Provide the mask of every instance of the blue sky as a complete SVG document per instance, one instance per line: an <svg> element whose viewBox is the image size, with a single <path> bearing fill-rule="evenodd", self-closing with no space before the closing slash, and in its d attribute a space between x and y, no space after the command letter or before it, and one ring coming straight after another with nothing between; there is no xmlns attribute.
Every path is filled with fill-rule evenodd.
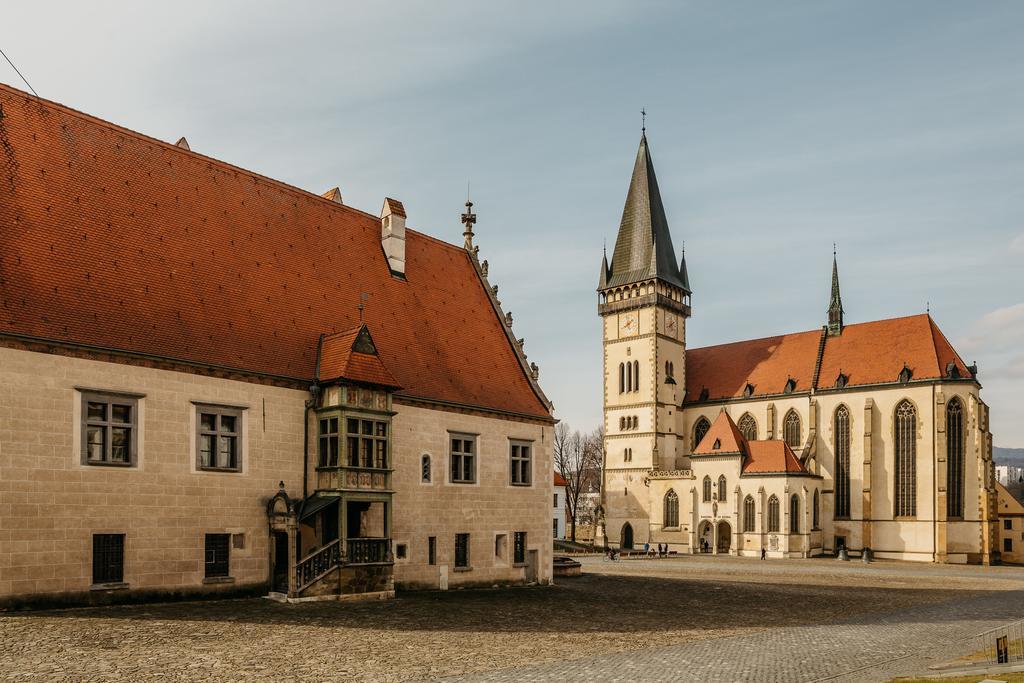
<svg viewBox="0 0 1024 683"><path fill-rule="evenodd" d="M194 149L318 193L340 185L346 203L376 213L385 195L403 200L411 226L452 242L461 241L459 218L469 179L479 218L477 241L506 304L561 418L588 430L600 422L600 333L595 292L602 242L613 244L638 139L641 106L647 109L649 139L676 247L685 239L695 305L687 337L691 347L819 327L825 320L833 241L838 242L847 321L855 322L922 312L930 300L932 314L968 362L978 360L997 445L1024 447L1024 274L1024 2L814 2L774 3L287 3L104 3L6 7L0 42L41 95L168 141L186 135ZM0 81L19 86L15 73L0 63Z"/></svg>

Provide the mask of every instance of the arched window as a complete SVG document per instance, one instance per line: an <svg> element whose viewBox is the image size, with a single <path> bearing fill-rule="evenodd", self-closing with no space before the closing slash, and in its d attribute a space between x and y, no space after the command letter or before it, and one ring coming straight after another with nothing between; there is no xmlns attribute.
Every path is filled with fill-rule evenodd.
<svg viewBox="0 0 1024 683"><path fill-rule="evenodd" d="M850 517L850 414L846 406L841 405L836 411L834 421L835 493L835 517L843 519Z"/></svg>
<svg viewBox="0 0 1024 683"><path fill-rule="evenodd" d="M633 391L639 391L639 362L634 360L633 365L634 372Z"/></svg>
<svg viewBox="0 0 1024 683"><path fill-rule="evenodd" d="M675 528L679 526L679 502L678 497L674 490L670 489L665 496L664 503L664 522L663 526L667 528Z"/></svg>
<svg viewBox="0 0 1024 683"><path fill-rule="evenodd" d="M619 365L619 393L625 393L625 366L622 362Z"/></svg>
<svg viewBox="0 0 1024 683"><path fill-rule="evenodd" d="M737 426L741 434L748 440L757 440L758 431L757 422L750 413L744 413L737 424Z"/></svg>
<svg viewBox="0 0 1024 683"><path fill-rule="evenodd" d="M792 494L790 501L790 533L795 534L800 533L800 522L799 518L800 510L800 502L799 498L796 494Z"/></svg>
<svg viewBox="0 0 1024 683"><path fill-rule="evenodd" d="M726 501L726 485L727 487L726 479L724 475L720 475L718 482L718 499L721 503Z"/></svg>
<svg viewBox="0 0 1024 683"><path fill-rule="evenodd" d="M633 388L632 379L632 363L627 362L625 367L626 373L626 381L625 392L632 392Z"/></svg>
<svg viewBox="0 0 1024 683"><path fill-rule="evenodd" d="M904 400L896 408L894 416L895 504L895 517L909 517L916 516L916 433L917 429L916 410L908 400Z"/></svg>
<svg viewBox="0 0 1024 683"><path fill-rule="evenodd" d="M768 533L778 533L780 526L780 511L778 498L774 495L769 498L768 505Z"/></svg>
<svg viewBox="0 0 1024 683"><path fill-rule="evenodd" d="M625 417L620 417L620 430L625 430L626 424L626 422Z"/></svg>
<svg viewBox="0 0 1024 683"><path fill-rule="evenodd" d="M709 430L711 426L710 421L705 417L701 416L694 425L693 442L692 450L695 450Z"/></svg>
<svg viewBox="0 0 1024 683"><path fill-rule="evenodd" d="M787 414L784 423L784 439L791 448L796 449L801 446L801 423L800 418L796 411L791 409Z"/></svg>
<svg viewBox="0 0 1024 683"><path fill-rule="evenodd" d="M820 528L820 499L818 490L816 489L813 496L812 523L812 529L817 530Z"/></svg>
<svg viewBox="0 0 1024 683"><path fill-rule="evenodd" d="M711 480L709 476L705 476L703 482L703 502L711 502L712 496L712 484Z"/></svg>
<svg viewBox="0 0 1024 683"><path fill-rule="evenodd" d="M964 514L964 449L963 426L963 408L960 400L954 396L947 404L947 428L946 432L947 442L947 518L962 518Z"/></svg>
<svg viewBox="0 0 1024 683"><path fill-rule="evenodd" d="M421 479L422 483L430 483L432 478L431 463L430 455L424 454L421 459Z"/></svg>
<svg viewBox="0 0 1024 683"><path fill-rule="evenodd" d="M754 532L756 524L755 511L755 503L753 497L749 495L744 499L743 508L743 532Z"/></svg>

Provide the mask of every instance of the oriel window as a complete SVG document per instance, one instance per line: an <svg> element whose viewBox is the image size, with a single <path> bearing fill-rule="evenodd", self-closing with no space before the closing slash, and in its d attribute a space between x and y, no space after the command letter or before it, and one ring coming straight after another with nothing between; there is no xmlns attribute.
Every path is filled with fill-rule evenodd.
<svg viewBox="0 0 1024 683"><path fill-rule="evenodd" d="M355 418L349 417L346 421L347 464L352 467L388 469L388 423L383 421Z"/></svg>
<svg viewBox="0 0 1024 683"><path fill-rule="evenodd" d="M320 467L335 467L339 465L340 444L339 439L339 417L324 417L319 420L319 453L318 462Z"/></svg>

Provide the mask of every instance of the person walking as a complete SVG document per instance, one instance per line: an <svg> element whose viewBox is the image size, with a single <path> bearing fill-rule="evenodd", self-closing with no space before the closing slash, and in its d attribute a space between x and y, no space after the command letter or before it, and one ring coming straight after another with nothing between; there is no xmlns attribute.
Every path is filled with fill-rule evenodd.
<svg viewBox="0 0 1024 683"><path fill-rule="evenodd" d="M766 560L766 548L762 545L761 552L761 556L760 558L762 561Z"/></svg>

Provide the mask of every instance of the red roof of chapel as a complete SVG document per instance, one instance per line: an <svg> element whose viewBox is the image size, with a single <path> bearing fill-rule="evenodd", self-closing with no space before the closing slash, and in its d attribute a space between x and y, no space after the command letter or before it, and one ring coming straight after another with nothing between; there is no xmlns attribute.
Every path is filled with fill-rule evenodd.
<svg viewBox="0 0 1024 683"><path fill-rule="evenodd" d="M807 470L801 464L789 445L784 440L746 440L728 413L723 409L693 452L694 456L725 455L741 454L743 458L741 470L743 474L777 474L782 473L807 474Z"/></svg>
<svg viewBox="0 0 1024 683"><path fill-rule="evenodd" d="M360 292L368 293L364 314L383 364L393 376L403 395L542 417L551 414L533 388L466 250L410 229L406 232L406 281L392 277L380 243L380 218L314 194L0 85L0 332L156 356L300 380L314 378L319 335L350 331L359 325Z"/></svg>

